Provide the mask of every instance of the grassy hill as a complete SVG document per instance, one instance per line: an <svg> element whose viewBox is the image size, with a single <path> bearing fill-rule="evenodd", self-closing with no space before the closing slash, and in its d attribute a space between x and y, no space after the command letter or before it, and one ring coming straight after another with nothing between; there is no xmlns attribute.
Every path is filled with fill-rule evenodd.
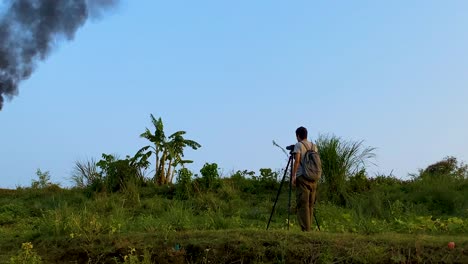
<svg viewBox="0 0 468 264"><path fill-rule="evenodd" d="M321 229L308 233L300 232L293 214L288 231L287 216L287 188L282 191L269 231L265 230L279 184L271 181L234 176L226 179L221 179L218 186L205 190L197 180L191 182L190 191L179 185L156 186L151 184L140 186L130 184L123 190L115 193L101 192L90 192L85 189L63 189L53 185L43 188L20 188L16 190L0 190L0 263L40 263L39 258L45 263L382 263L427 262L468 263L468 224L466 208L454 206L453 210L434 210L432 215L428 215L434 203L443 204L440 199L427 200L423 203L416 203L413 196L420 195L414 192L421 183L384 180L370 183L370 189L350 195L348 205L337 205L325 200L327 186L322 184L317 207L317 216ZM456 247L449 250L447 243L454 240ZM454 190L449 198L458 199ZM461 188L459 195L466 195ZM438 188L447 188L438 183Z"/></svg>

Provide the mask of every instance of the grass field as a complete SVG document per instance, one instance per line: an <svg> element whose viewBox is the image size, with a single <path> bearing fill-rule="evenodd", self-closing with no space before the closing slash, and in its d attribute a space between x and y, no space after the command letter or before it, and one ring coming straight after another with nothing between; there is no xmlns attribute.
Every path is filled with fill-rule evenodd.
<svg viewBox="0 0 468 264"><path fill-rule="evenodd" d="M77 162L72 178L75 183L75 188L62 188L51 182L49 172L37 171L38 180L33 180L30 187L20 187L15 190L0 190L0 263L18 264L61 263L332 263L468 263L468 166L449 156L404 180L389 176L368 177L365 169L367 160L373 158L373 148L363 146L361 142L345 141L332 135L318 138L323 172L318 189L315 214L321 229L308 233L300 232L295 216L295 190L292 188L291 221L288 221L288 188L283 188L269 230L265 230L280 183L280 173L264 168L260 172L240 171L220 178L217 163L206 163L197 176L184 167L176 172L177 165L189 162L181 159L184 147L198 148L200 144L183 138L184 131L176 132L166 140L162 131L162 121L151 116L156 131L154 135L147 129L143 136L155 144L141 149L132 157L121 159L105 154L100 161ZM150 166L149 159L154 153L160 154L154 179L146 177L143 171Z"/></svg>
<svg viewBox="0 0 468 264"><path fill-rule="evenodd" d="M0 191L0 263L42 263L67 263L409 263L468 263L468 220L462 216L442 216L437 217L413 215L397 206L390 206L394 212L388 217L366 214L355 208L338 206L325 202L317 204L317 214L322 231L300 232L293 214L289 232L287 228L287 191L282 194L269 231L265 230L276 192L276 186L258 186L250 191L240 191L241 185L226 178L216 191L202 191L192 194L190 198L177 198L177 186L142 187L112 194L104 193L89 194L80 189L63 189L53 186L41 189L27 188ZM447 245L451 240L456 243L455 249L449 249Z"/></svg>

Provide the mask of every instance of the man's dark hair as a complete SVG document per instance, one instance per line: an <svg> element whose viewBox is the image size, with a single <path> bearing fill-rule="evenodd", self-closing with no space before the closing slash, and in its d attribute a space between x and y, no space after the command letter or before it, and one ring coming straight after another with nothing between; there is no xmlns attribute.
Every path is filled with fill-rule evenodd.
<svg viewBox="0 0 468 264"><path fill-rule="evenodd" d="M307 138L308 134L307 130L306 128L301 126L302 127L297 128L296 130L296 134L299 138L299 139L303 140Z"/></svg>

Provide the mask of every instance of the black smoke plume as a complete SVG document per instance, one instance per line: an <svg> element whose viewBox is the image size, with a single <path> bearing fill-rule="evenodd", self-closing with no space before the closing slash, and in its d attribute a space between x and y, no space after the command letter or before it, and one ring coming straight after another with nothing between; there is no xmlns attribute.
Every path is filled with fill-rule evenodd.
<svg viewBox="0 0 468 264"><path fill-rule="evenodd" d="M21 81L30 77L35 68L37 62L46 58L49 54L54 43L64 37L68 40L72 40L77 29L81 27L90 16L96 16L108 8L116 5L119 0L4 0L0 7L4 7L0 11L0 110L2 109L5 98L11 98L18 94L18 86Z"/></svg>

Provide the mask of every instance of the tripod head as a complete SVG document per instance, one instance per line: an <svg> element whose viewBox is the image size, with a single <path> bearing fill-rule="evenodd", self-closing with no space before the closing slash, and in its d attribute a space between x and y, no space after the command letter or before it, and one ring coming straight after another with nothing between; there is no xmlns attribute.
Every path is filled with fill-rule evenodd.
<svg viewBox="0 0 468 264"><path fill-rule="evenodd" d="M290 145L286 147L287 148L285 149L290 151L289 154L292 155L293 155L294 151L293 153L295 147L294 143L293 145Z"/></svg>

